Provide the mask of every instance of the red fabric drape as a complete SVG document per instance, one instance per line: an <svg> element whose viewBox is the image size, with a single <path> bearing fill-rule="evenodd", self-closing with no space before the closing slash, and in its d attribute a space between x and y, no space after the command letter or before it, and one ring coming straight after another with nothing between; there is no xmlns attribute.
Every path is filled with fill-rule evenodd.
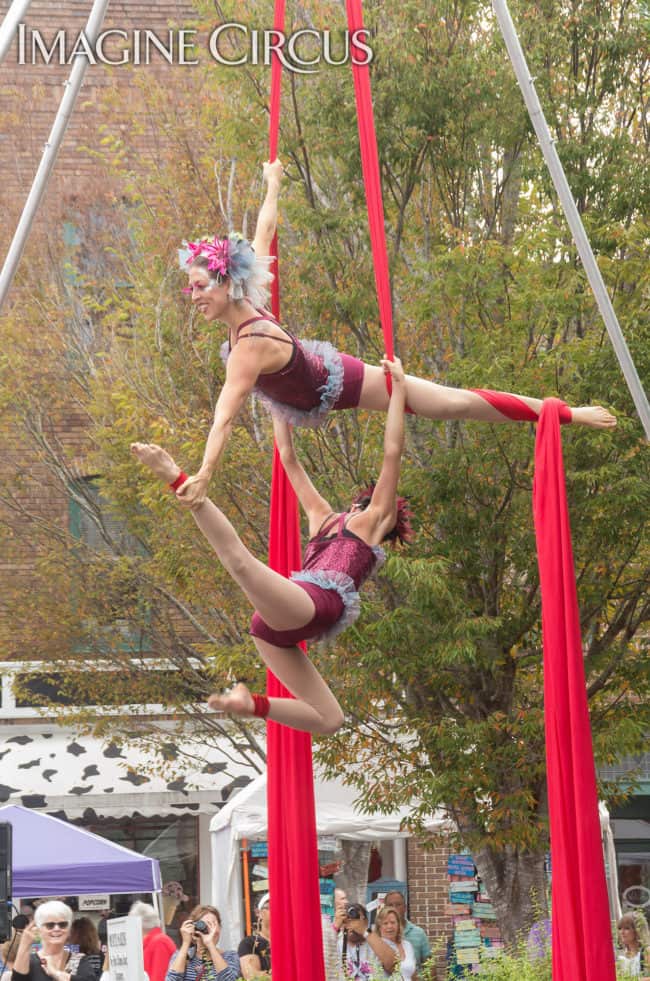
<svg viewBox="0 0 650 981"><path fill-rule="evenodd" d="M367 64L355 64L353 56L352 63L362 168L367 201L369 228L373 257L375 280L380 318L386 354L390 360L394 357L393 323L389 271L385 235L384 215L377 145L371 91L369 68ZM361 0L346 0L348 29L351 33L364 30ZM359 41L368 41L367 34L359 35ZM363 61L363 54L357 51L357 61ZM355 48L351 44L351 51L354 56Z"/></svg>
<svg viewBox="0 0 650 981"><path fill-rule="evenodd" d="M271 901L271 943L273 976L281 981L325 981L320 912L320 899L311 742L310 736L269 721L267 725L267 783L269 874ZM269 536L269 563L272 568L286 576L301 565L301 551L297 501L275 448L273 463ZM276 159L278 144L282 66L274 52L272 67L269 142L269 160ZM272 292L272 312L280 318L277 235L271 250L276 257L275 276ZM267 695L279 697L292 697L272 673L267 672ZM284 31L284 0L276 0L274 30Z"/></svg>
<svg viewBox="0 0 650 981"><path fill-rule="evenodd" d="M544 402L537 429L533 499L542 602L546 750L551 846L552 886L552 952L554 981L615 981L615 970L599 817L594 761L586 691L576 587L560 434L560 400L550 399Z"/></svg>

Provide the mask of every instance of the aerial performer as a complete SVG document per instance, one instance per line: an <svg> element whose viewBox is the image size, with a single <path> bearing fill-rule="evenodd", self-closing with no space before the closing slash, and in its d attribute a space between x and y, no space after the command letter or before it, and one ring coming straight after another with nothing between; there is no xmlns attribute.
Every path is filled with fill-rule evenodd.
<svg viewBox="0 0 650 981"><path fill-rule="evenodd" d="M193 518L226 569L255 608L250 630L262 660L282 684L295 696L291 699L252 694L243 684L237 684L229 693L211 696L208 705L228 713L246 717L258 715L306 732L323 734L335 732L343 723L343 712L323 678L297 644L304 640L329 640L359 616L359 588L383 561L382 541L407 541L410 536L409 515L405 500L396 496L404 438L407 383L400 361L382 360L383 371L391 375L392 388L385 425L383 462L376 484L359 495L346 512L336 513L313 485L296 454L289 424L275 415L274 433L283 466L308 520L310 538L303 557L303 568L288 579L266 566L250 553L229 521L216 505L206 498L192 507ZM177 492L188 478L166 451L153 444L133 443L131 449L136 458Z"/></svg>
<svg viewBox="0 0 650 981"><path fill-rule="evenodd" d="M319 426L330 410L352 408L386 411L390 402L383 369L336 350L328 341L301 341L286 329L264 308L271 279L269 253L276 226L282 164L277 161L263 164L267 189L252 244L233 232L225 238L188 243L180 255L190 277L185 292L192 296L192 303L208 322L222 321L229 330L222 354L226 360L226 376L216 406L200 469L184 483L177 493L183 503L193 508L205 499L208 485L228 439L236 416L247 398L254 390L274 415L295 425ZM406 375L406 400L411 412L436 420L472 420L498 423L510 420L536 422L543 402L539 399L485 390L456 389ZM599 405L571 408L563 404L561 421L601 429L615 427L615 417Z"/></svg>

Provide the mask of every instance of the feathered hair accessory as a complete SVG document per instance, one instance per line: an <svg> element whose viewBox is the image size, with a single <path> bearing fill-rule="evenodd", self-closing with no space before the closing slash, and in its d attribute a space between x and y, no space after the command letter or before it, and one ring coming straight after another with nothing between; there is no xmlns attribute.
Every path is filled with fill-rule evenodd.
<svg viewBox="0 0 650 981"><path fill-rule="evenodd" d="M411 520L413 513L410 508L408 500L405 497L397 496L397 515L395 524L393 528L386 536L386 540L394 541L399 540L401 544L406 544L413 540L414 534L411 524ZM369 504L376 485L375 481L366 488L358 493L351 503L360 506L365 510Z"/></svg>
<svg viewBox="0 0 650 981"><path fill-rule="evenodd" d="M216 236L212 239L204 238L195 242L185 242L178 253L181 269L197 263L207 269L211 278L219 285L227 278L230 282L229 295L233 300L249 299L254 306L264 306L269 298L268 286L274 277L269 270L274 258L269 256L258 257L247 239L237 233L232 232L222 240ZM185 289L186 294L192 292L191 287Z"/></svg>

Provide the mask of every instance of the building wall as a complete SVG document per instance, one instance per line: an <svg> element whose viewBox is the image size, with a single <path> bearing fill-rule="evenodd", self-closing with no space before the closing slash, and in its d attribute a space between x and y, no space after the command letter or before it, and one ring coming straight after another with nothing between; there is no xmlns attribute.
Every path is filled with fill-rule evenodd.
<svg viewBox="0 0 650 981"><path fill-rule="evenodd" d="M436 960L441 978L447 940L451 935L451 920L445 913L448 897L447 860L451 850L449 844L443 839L438 839L434 845L416 837L407 839L407 857L409 900L409 920L426 930L432 949L440 953Z"/></svg>
<svg viewBox="0 0 650 981"><path fill-rule="evenodd" d="M54 63L32 63L28 44L26 64L18 64L18 50L15 42L0 68L0 163L3 176L0 198L15 207L24 200L48 135L71 67ZM135 95L135 82L151 75L168 80L169 86L181 84L184 72L192 70L152 55L150 65L110 67L100 63L89 66L79 98L57 161L56 170L48 195L78 194L82 185L97 183L97 166L93 158L79 149L84 146L97 147L102 136L101 124L110 123L113 132L126 132L126 124L119 119L119 104L105 117L98 110L104 91L115 84L119 87L122 104L126 106ZM121 29L132 39L134 30L153 30L161 39L166 37L171 24L190 28L196 16L191 3L162 0L146 3L139 0L111 0L102 29ZM91 0L63 0L55 4L48 0L33 0L24 20L28 32L37 30L50 46L57 31L64 30L71 43L85 26L92 4ZM147 129L140 133L128 128L128 146L134 155L156 151ZM0 20L11 5L9 0L0 0Z"/></svg>
<svg viewBox="0 0 650 981"><path fill-rule="evenodd" d="M101 64L89 66L46 192L42 200L27 244L32 257L37 250L47 264L50 242L62 236L63 221L74 221L75 211L88 215L95 205L99 212L110 207L110 191L101 163L86 150L98 149L104 134L123 135L133 161L158 152L162 137L150 126L128 130L119 110L128 108L139 96L137 85L155 76L171 88L187 77L182 66L168 63L161 57L144 66L111 68ZM34 177L73 65L41 64L18 64L18 44L14 42L0 67L0 205L5 219L0 230L0 245L4 253L12 237ZM6 469L16 477L10 490L17 500L0 535L0 553L0 619L9 588L28 588L36 554L26 511L40 514L43 520L64 528L68 522L68 498L37 447L12 426L0 427L0 448ZM135 30L153 29L162 39L172 24L189 27L196 15L191 3L180 0L111 0L103 27L124 30L130 38ZM60 29L71 42L86 25L93 0L33 0L23 19L28 31L38 30L49 46ZM31 420L52 446L61 445L78 466L78 474L86 474L85 416L72 404L54 406L44 398L42 418ZM48 390L48 366L55 366L64 355L43 322L33 324L34 372L44 393ZM13 649L9 640L0 653L3 658L42 657L46 651ZM29 288L30 274L10 290L5 312L21 301L21 291ZM106 93L117 87L110 109L101 106ZM0 22L11 5L11 0L0 0ZM56 277L61 272L48 265L46 274ZM25 258L20 271L25 272Z"/></svg>

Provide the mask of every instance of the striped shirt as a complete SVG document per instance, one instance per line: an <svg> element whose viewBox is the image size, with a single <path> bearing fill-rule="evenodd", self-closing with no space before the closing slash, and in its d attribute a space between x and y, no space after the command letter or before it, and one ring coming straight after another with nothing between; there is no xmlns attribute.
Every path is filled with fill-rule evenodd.
<svg viewBox="0 0 650 981"><path fill-rule="evenodd" d="M173 954L166 974L165 981L236 981L241 977L239 957L233 949L221 952L227 967L218 972L212 963L207 964L197 955L187 961L185 971L181 972L172 970L172 964L177 956L177 951Z"/></svg>

